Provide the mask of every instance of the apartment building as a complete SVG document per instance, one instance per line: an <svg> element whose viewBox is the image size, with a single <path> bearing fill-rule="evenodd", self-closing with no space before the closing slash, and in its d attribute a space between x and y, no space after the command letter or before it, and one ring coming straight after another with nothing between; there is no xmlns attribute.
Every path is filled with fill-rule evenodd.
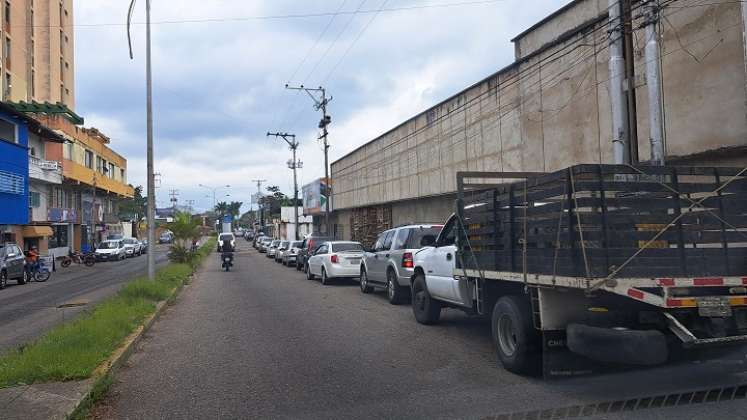
<svg viewBox="0 0 747 420"><path fill-rule="evenodd" d="M0 69L2 70L2 100L12 102L38 102L63 103L71 109L75 107L73 0L2 0L2 9L0 23L2 27L2 33Z"/></svg>

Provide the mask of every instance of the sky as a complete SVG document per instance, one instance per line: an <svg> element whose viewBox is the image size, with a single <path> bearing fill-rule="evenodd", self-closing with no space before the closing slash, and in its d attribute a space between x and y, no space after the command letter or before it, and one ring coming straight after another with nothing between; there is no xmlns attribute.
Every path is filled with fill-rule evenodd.
<svg viewBox="0 0 747 420"><path fill-rule="evenodd" d="M243 201L242 211L249 210L251 195L258 190L252 179L267 179L262 189L274 184L291 197L293 193L292 171L286 166L292 153L281 139L266 137L267 132L295 133L303 168L298 171L299 187L324 175L323 150L317 138L320 113L314 109L314 101L303 92L285 89L285 85L324 86L332 100L327 109L333 120L329 127L330 163L435 104L513 62L514 48L509 40L570 0L241 0L151 0L155 171L161 174L156 194L158 207L169 206L169 191L177 190L180 205L192 199L197 212L213 206L213 191L198 185L231 187L215 189L217 201ZM87 126L96 127L112 138L110 146L128 159L128 183L146 185L145 0L137 1L132 30L134 60L129 57L125 22L129 0L75 0L76 112L85 118Z"/></svg>

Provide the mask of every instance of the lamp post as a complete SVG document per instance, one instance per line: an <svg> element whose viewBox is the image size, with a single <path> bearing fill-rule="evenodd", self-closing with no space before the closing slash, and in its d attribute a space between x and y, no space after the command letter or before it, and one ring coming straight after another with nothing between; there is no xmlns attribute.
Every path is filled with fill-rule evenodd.
<svg viewBox="0 0 747 420"><path fill-rule="evenodd" d="M225 188L229 188L232 186L228 185L224 185L216 187L213 187L202 184L198 184L198 186L205 188L211 191L212 191L213 203L213 210L215 209L216 203L216 194L217 190ZM229 196L228 194L225 196Z"/></svg>

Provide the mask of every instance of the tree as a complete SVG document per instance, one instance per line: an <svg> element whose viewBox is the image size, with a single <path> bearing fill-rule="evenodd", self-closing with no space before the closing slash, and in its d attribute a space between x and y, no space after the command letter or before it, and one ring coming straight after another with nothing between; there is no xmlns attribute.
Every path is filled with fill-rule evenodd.
<svg viewBox="0 0 747 420"><path fill-rule="evenodd" d="M228 214L229 207L228 203L224 202L219 202L215 207L215 211L221 220L225 214Z"/></svg>
<svg viewBox="0 0 747 420"><path fill-rule="evenodd" d="M192 249L192 243L200 238L200 223L196 220L187 212L182 212L178 211L174 214L173 221L167 224L167 228L174 234L174 240L171 249L170 258L174 261L184 263L193 261L194 253Z"/></svg>
<svg viewBox="0 0 747 420"><path fill-rule="evenodd" d="M142 196L143 186L138 186L134 188L134 193L133 197L121 201L119 205L119 215L120 219L128 219L137 222L141 221L145 216L147 212L147 197Z"/></svg>

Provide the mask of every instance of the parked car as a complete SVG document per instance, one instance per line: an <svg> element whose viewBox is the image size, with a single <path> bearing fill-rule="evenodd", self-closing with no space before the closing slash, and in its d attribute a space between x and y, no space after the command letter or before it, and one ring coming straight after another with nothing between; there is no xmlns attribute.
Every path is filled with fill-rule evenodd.
<svg viewBox="0 0 747 420"><path fill-rule="evenodd" d="M306 263L309 255L322 243L326 241L330 241L334 240L334 238L323 236L318 233L312 233L305 238L302 245L297 257L296 266L297 270L301 270L306 271Z"/></svg>
<svg viewBox="0 0 747 420"><path fill-rule="evenodd" d="M95 253L97 261L112 261L125 259L126 257L125 245L123 240L107 240L101 242L97 247Z"/></svg>
<svg viewBox="0 0 747 420"><path fill-rule="evenodd" d="M289 245L289 249L283 253L282 260L283 265L288 266L297 264L297 258L301 248L303 241L291 241Z"/></svg>
<svg viewBox="0 0 747 420"><path fill-rule="evenodd" d="M126 257L131 257L138 256L142 254L142 245L137 239L133 238L126 238L122 240L125 247L125 253Z"/></svg>
<svg viewBox="0 0 747 420"><path fill-rule="evenodd" d="M259 250L261 243L266 237L264 234L256 234L253 240L253 245L255 249Z"/></svg>
<svg viewBox="0 0 747 420"><path fill-rule="evenodd" d="M277 263L281 262L284 254L288 249L289 247L290 241L281 241L279 245L275 254L274 258Z"/></svg>
<svg viewBox="0 0 747 420"><path fill-rule="evenodd" d="M165 231L160 234L159 239L159 241L158 239L159 244L170 244L173 240L173 233L170 231Z"/></svg>
<svg viewBox="0 0 747 420"><path fill-rule="evenodd" d="M146 239L144 239L140 241L141 245L141 252L144 254L148 252L148 240Z"/></svg>
<svg viewBox="0 0 747 420"><path fill-rule="evenodd" d="M272 241L272 238L266 237L264 237L258 244L258 249L260 253L266 253L268 248Z"/></svg>
<svg viewBox="0 0 747 420"><path fill-rule="evenodd" d="M229 233L222 233L218 236L217 249L218 252L223 252L223 244L227 239L230 243L231 249L224 250L227 251L234 252L236 244L235 243L235 237L233 233L227 232Z"/></svg>
<svg viewBox="0 0 747 420"><path fill-rule="evenodd" d="M8 280L13 279L17 280L18 284L25 284L28 280L27 273L25 267L25 256L21 249L14 243L0 244L0 290L6 287Z"/></svg>
<svg viewBox="0 0 747 420"><path fill-rule="evenodd" d="M413 256L421 248L434 242L443 225L423 224L414 224L390 229L381 233L378 237L374 247L366 252L360 268L360 285L362 293L370 293L376 288L386 289L389 302L393 304L398 304L406 301L409 296L411 278L414 274Z"/></svg>
<svg viewBox="0 0 747 420"><path fill-rule="evenodd" d="M281 241L279 240L272 240L266 248L267 252L266 256L269 258L274 258L275 255L277 251L277 249Z"/></svg>
<svg viewBox="0 0 747 420"><path fill-rule="evenodd" d="M307 279L312 280L319 275L322 285L328 285L331 279L340 278L357 278L360 273L360 266L364 253L363 247L359 242L339 241L328 241L321 244L308 259L307 264Z"/></svg>

